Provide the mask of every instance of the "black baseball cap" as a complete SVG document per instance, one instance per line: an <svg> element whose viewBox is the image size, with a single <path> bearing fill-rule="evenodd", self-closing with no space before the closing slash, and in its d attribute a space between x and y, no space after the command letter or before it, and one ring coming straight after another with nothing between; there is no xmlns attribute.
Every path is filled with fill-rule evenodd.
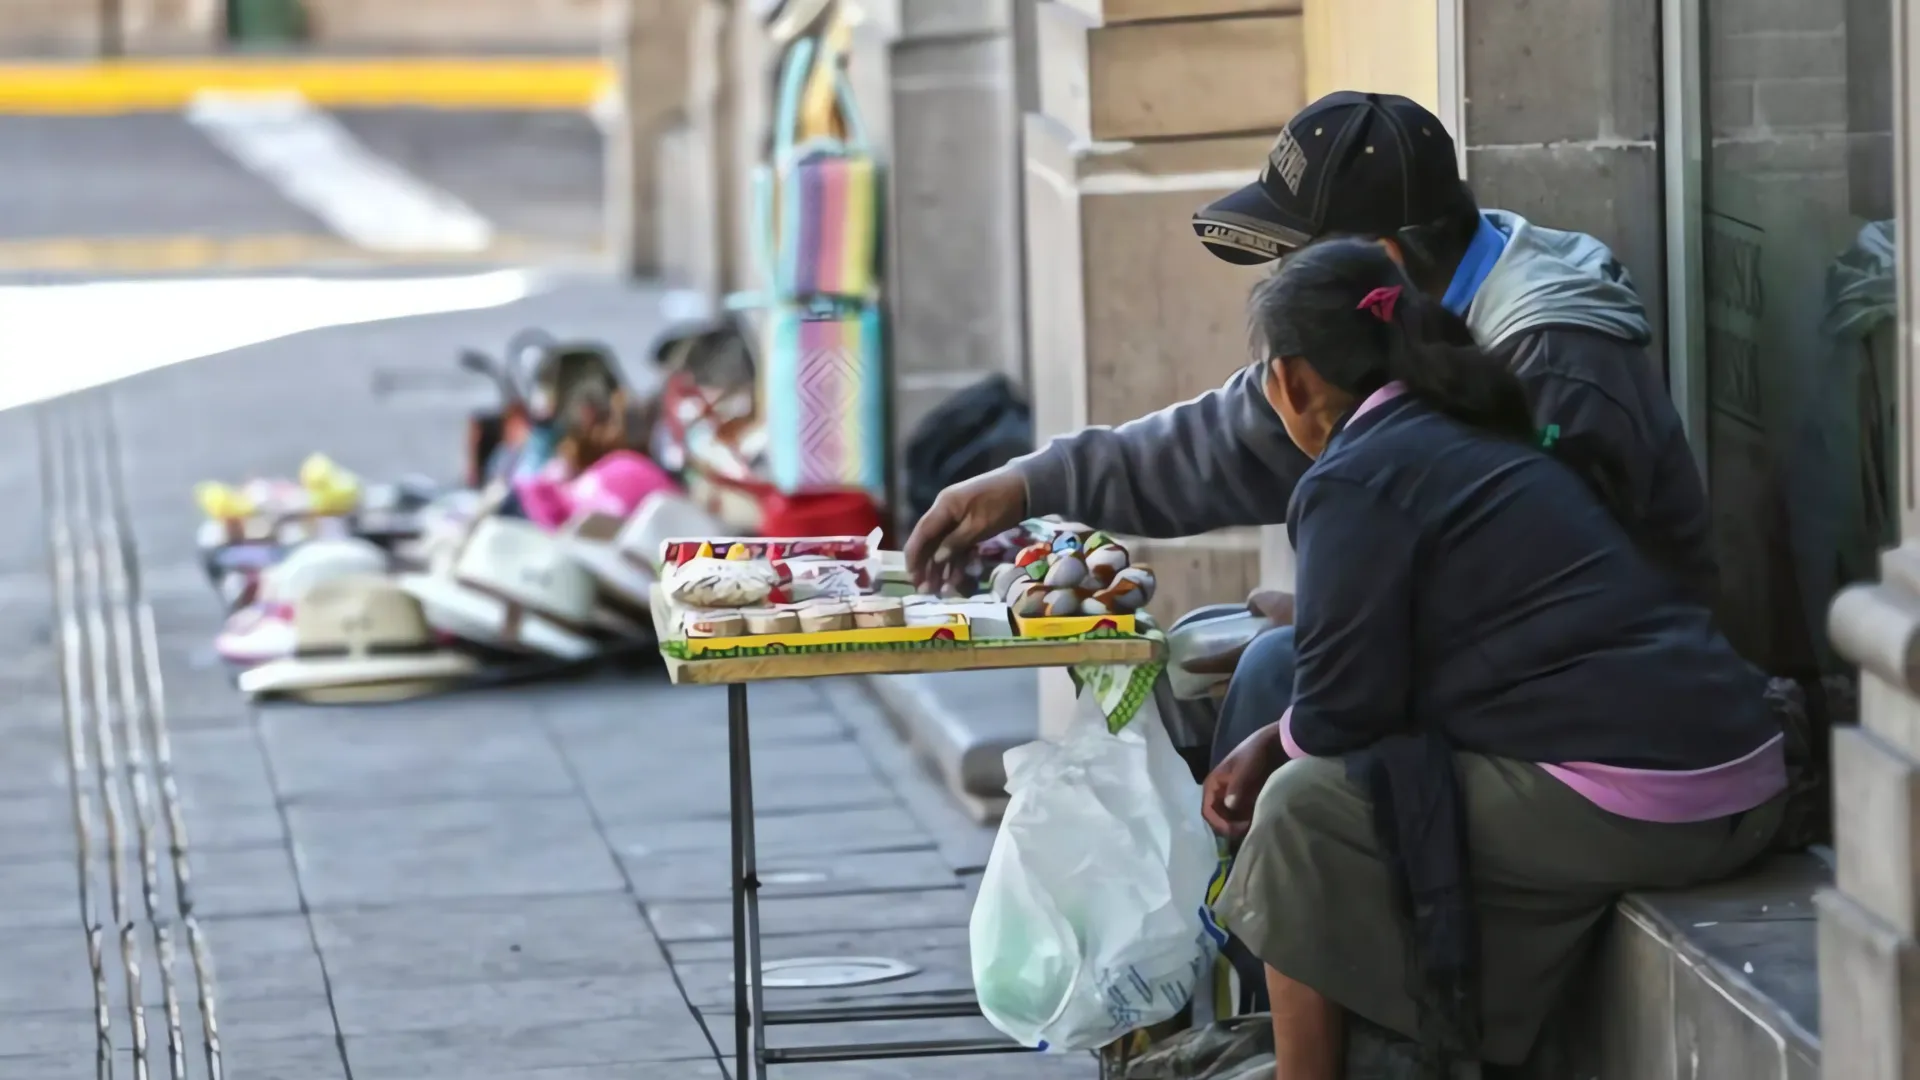
<svg viewBox="0 0 1920 1080"><path fill-rule="evenodd" d="M1210 251L1227 262L1248 265L1270 262L1314 240L1334 234L1387 235L1404 228L1433 224L1472 202L1458 171L1454 142L1437 117L1410 98L1340 90L1312 102L1290 120L1275 143L1256 182L1206 206L1193 216L1193 229Z"/></svg>

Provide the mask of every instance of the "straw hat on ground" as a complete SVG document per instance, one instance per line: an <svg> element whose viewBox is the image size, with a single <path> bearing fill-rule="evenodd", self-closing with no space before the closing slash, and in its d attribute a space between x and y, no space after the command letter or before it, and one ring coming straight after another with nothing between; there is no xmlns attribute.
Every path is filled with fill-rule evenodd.
<svg viewBox="0 0 1920 1080"><path fill-rule="evenodd" d="M633 515L625 520L605 514L584 514L569 522L561 535L571 554L595 577L604 593L624 607L637 611L649 610L651 588L659 577L661 544L669 538L691 536L721 536L727 532L724 524L679 492L660 492L648 496Z"/></svg>
<svg viewBox="0 0 1920 1080"><path fill-rule="evenodd" d="M295 605L315 587L324 582L358 576L380 576L386 572L386 555L376 544L357 538L314 540L295 548L284 560L263 571L256 600L230 616L214 643L216 652L226 661L253 666L290 656L296 648Z"/></svg>
<svg viewBox="0 0 1920 1080"><path fill-rule="evenodd" d="M722 521L693 500L677 492L651 495L627 522L618 539L618 545L629 559L636 560L656 575L660 572L663 544L670 539L692 537L722 537L731 532Z"/></svg>
<svg viewBox="0 0 1920 1080"><path fill-rule="evenodd" d="M627 522L619 517L598 511L575 516L561 531L558 537L571 557L592 575L603 596L624 608L638 610L646 610L654 575L643 560L636 559L619 542Z"/></svg>
<svg viewBox="0 0 1920 1080"><path fill-rule="evenodd" d="M294 655L247 671L239 677L239 689L252 696L287 695L315 702L362 702L399 700L432 693L476 671L473 658L440 647L417 602L384 577L355 575L315 584L294 606Z"/></svg>
<svg viewBox="0 0 1920 1080"><path fill-rule="evenodd" d="M599 650L594 637L597 598L594 578L571 555L558 538L526 520L490 517L477 522L461 551L435 573L402 575L399 585L421 603L431 626L469 641L502 649L534 652L569 660L587 659Z"/></svg>

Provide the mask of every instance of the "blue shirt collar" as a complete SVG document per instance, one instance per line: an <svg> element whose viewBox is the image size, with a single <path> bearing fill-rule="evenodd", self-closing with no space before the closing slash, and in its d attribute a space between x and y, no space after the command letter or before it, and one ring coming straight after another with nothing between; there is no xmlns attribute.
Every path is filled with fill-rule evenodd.
<svg viewBox="0 0 1920 1080"><path fill-rule="evenodd" d="M1453 314L1463 317L1503 251L1507 241L1506 237L1483 213L1474 236L1470 242L1442 299L1442 305Z"/></svg>

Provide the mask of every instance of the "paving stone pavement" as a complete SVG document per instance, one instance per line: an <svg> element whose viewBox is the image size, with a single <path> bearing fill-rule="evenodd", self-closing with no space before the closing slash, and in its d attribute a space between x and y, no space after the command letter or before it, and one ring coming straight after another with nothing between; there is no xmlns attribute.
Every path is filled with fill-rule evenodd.
<svg viewBox="0 0 1920 1080"><path fill-rule="evenodd" d="M372 368L445 368L458 344L492 344L526 321L625 343L652 331L651 297L599 290L553 296L519 309L324 331L170 369L40 413L41 423L111 415L121 436L127 505L154 624L196 922L208 955L224 1072L232 1080L719 1080L731 1040L724 697L717 689L669 687L657 672L365 708L247 706L212 660L207 644L221 612L191 566L192 479L293 466L307 449L327 448L358 468L452 474L465 397L383 409L365 389ZM946 996L967 990L966 917L988 840L913 763L859 685L778 683L753 690L767 957L890 954L922 969L901 982L845 991L767 990L768 1006ZM0 581L0 737L0 956L0 1080L100 1076L85 920L109 918L76 912L76 855L59 662L63 630L48 580L44 514L1 521ZM162 988L149 924L186 925L163 835L154 875L162 912L141 916L134 842L122 835L140 980L105 964L114 1076L133 1077L128 1000L135 988L146 1005L149 1076L169 1077ZM1022 1056L777 1067L774 1080L1082 1078L1098 1074L1091 1058ZM0 498L43 510L34 414L0 413ZM982 1020L778 1030L775 1039L795 1044L988 1033ZM193 970L182 940L174 958L186 1076L208 1076ZM302 401L278 426L252 415L221 442L221 417L281 408ZM92 865L102 866L110 849L96 835Z"/></svg>

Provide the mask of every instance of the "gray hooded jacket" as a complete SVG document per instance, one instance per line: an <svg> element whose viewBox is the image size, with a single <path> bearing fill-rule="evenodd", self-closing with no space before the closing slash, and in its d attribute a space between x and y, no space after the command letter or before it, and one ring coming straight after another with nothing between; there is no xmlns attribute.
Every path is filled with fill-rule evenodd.
<svg viewBox="0 0 1920 1080"><path fill-rule="evenodd" d="M1518 375L1529 392L1538 424L1592 437L1618 467L1642 534L1657 540L1700 598L1711 599L1718 588L1704 485L1661 374L1644 351L1652 331L1625 269L1604 244L1588 235L1541 228L1508 211L1486 211L1487 218L1507 237L1507 244L1480 287L1465 317L1477 341ZM1058 439L1014 464L1026 481L1030 514L1059 514L1106 530L1155 538L1190 535L1230 526L1283 523L1294 486L1310 462L1292 442L1265 397L1260 363L1237 372L1224 387L1117 427L1093 427Z"/></svg>

